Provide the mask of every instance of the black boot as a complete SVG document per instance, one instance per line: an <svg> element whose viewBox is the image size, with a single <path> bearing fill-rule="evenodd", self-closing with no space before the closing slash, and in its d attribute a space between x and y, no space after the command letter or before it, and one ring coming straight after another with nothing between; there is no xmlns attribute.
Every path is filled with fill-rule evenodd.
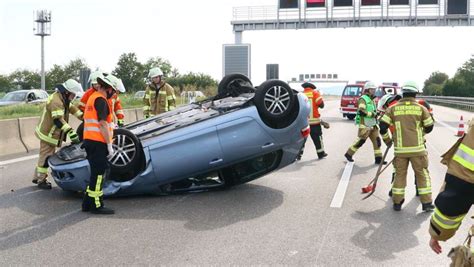
<svg viewBox="0 0 474 267"><path fill-rule="evenodd" d="M46 180L41 180L43 181L39 181L37 185L40 189L48 190L52 189L52 186L50 182Z"/></svg>
<svg viewBox="0 0 474 267"><path fill-rule="evenodd" d="M401 211L402 204L404 203L404 199L398 204L394 203L393 205L393 209L396 211Z"/></svg>
<svg viewBox="0 0 474 267"><path fill-rule="evenodd" d="M317 153L319 159L322 159L326 157L327 155L328 157L328 154L324 152L320 152L322 153Z"/></svg>
<svg viewBox="0 0 474 267"><path fill-rule="evenodd" d="M354 162L354 160L351 155L347 154L349 153L344 153L346 154L344 155L346 159L350 162Z"/></svg>
<svg viewBox="0 0 474 267"><path fill-rule="evenodd" d="M426 212L429 212L434 210L435 208L435 206L431 203L433 202L428 202L430 203L422 203L422 210Z"/></svg>
<svg viewBox="0 0 474 267"><path fill-rule="evenodd" d="M87 193L85 193L83 198L82 207L82 211L84 212L88 212L90 211L93 204L94 204L94 200L91 197L87 196Z"/></svg>
<svg viewBox="0 0 474 267"><path fill-rule="evenodd" d="M375 157L375 164L379 165L382 161L382 157ZM386 164L388 163L385 161L383 161L384 166Z"/></svg>

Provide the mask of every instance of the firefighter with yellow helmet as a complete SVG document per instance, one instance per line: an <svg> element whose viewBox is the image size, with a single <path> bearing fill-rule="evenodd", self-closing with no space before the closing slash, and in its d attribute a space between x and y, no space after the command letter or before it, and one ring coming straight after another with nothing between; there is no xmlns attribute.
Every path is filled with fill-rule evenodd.
<svg viewBox="0 0 474 267"><path fill-rule="evenodd" d="M429 244L433 251L439 254L442 250L439 241L445 241L451 238L459 228L464 218L467 214L474 203L474 118L470 120L467 133L456 142L454 146L443 155L442 163L448 167L443 188L435 200L435 209L431 218L429 230L431 237Z"/></svg>
<svg viewBox="0 0 474 267"><path fill-rule="evenodd" d="M418 191L423 211L429 211L433 210L431 191L431 182L428 170L428 157L424 142L424 134L432 131L434 122L428 110L417 102L415 98L418 91L418 87L416 83L410 81L405 83L402 87L402 98L394 105L388 108L385 113L380 122L380 132L386 145L391 145L393 139L395 156L393 162L395 173L394 181L392 185L392 190L393 210L400 211L405 199L405 191L408 165L411 163L417 181ZM395 130L391 139L389 131L390 126L394 126Z"/></svg>
<svg viewBox="0 0 474 267"><path fill-rule="evenodd" d="M76 80L70 79L62 84L56 86L56 91L50 95L44 108L35 132L36 137L40 140L40 146L39 157L32 182L36 184L42 189L51 189L51 183L47 180L48 172L48 167L47 158L55 153L56 147L60 147L63 141L65 141L68 135L72 143L79 143L79 138L76 132L69 124L69 114L72 114L82 121L83 113L78 108L71 103L75 95L83 92L82 86Z"/></svg>
<svg viewBox="0 0 474 267"><path fill-rule="evenodd" d="M150 81L146 88L143 100L144 102L143 112L145 118L172 110L176 108L176 99L174 90L172 86L167 83L163 80L163 72L159 67L155 67L149 70L148 79L149 77Z"/></svg>
<svg viewBox="0 0 474 267"><path fill-rule="evenodd" d="M379 136L379 132L377 124L377 112L375 103L373 99L375 98L375 91L377 87L373 82L367 82L364 86L364 94L359 98L358 103L358 109L356 119L356 123L358 126L358 136L355 142L352 144L344 155L349 162L353 162L353 156L366 141L369 137L373 145L375 161L376 164L380 164L382 160L381 144L381 140Z"/></svg>

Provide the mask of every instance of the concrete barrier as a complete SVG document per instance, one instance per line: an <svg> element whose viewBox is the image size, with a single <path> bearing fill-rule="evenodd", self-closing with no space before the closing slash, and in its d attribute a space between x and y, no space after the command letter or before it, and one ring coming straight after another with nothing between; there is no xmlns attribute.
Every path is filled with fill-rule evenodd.
<svg viewBox="0 0 474 267"><path fill-rule="evenodd" d="M39 117L28 117L26 118L0 120L0 156L30 151L35 149L39 149L39 140L35 135L35 129L39 120ZM125 114L125 124L131 123L143 118L143 111L140 109L128 109L124 110ZM69 123L73 129L77 129L81 121L74 116L70 114L69 119Z"/></svg>
<svg viewBox="0 0 474 267"><path fill-rule="evenodd" d="M10 119L6 120L0 120L0 155L5 155L17 153L26 152L26 149L20 138L19 123L19 119Z"/></svg>
<svg viewBox="0 0 474 267"><path fill-rule="evenodd" d="M125 109L124 112L124 116L125 124L128 124L137 121L137 116L135 110L136 109Z"/></svg>
<svg viewBox="0 0 474 267"><path fill-rule="evenodd" d="M25 118L21 118L17 120L19 120L20 138L26 146L28 150L28 152L35 149L39 149L39 145L40 143L39 139L35 136L35 129L38 123L39 119L39 117L29 117Z"/></svg>

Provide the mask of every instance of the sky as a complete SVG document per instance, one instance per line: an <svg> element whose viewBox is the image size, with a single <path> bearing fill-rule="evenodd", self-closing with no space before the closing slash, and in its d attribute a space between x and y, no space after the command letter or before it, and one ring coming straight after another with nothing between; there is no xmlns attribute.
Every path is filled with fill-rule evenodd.
<svg viewBox="0 0 474 267"><path fill-rule="evenodd" d="M45 37L45 70L56 64L63 65L76 58L82 58L93 69L99 68L105 71L112 71L122 53L134 52L141 62L157 56L167 60L182 73L194 72L207 74L218 80L222 79L222 45L235 43L231 24L233 7L250 6L277 6L277 0L204 0L198 1L184 0L178 1L110 0L0 0L0 74L8 74L17 69L41 70L41 54L40 37L33 35L33 11L43 9L52 10L51 36ZM441 71L452 77L458 68L474 54L474 27L412 27L279 30L265 31L244 31L242 42L251 44L251 79L256 86L265 80L267 64L279 64L280 79L288 81L302 73L337 73L340 79L352 82L359 80L371 80L377 83L414 80L420 84L434 71Z"/></svg>

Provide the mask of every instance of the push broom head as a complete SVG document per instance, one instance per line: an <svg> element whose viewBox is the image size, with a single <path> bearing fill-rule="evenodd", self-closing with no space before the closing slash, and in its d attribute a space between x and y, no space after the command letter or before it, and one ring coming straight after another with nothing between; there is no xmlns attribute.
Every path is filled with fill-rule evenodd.
<svg viewBox="0 0 474 267"><path fill-rule="evenodd" d="M362 193L368 193L372 191L373 190L373 186L372 185L368 185L368 186L362 188Z"/></svg>

